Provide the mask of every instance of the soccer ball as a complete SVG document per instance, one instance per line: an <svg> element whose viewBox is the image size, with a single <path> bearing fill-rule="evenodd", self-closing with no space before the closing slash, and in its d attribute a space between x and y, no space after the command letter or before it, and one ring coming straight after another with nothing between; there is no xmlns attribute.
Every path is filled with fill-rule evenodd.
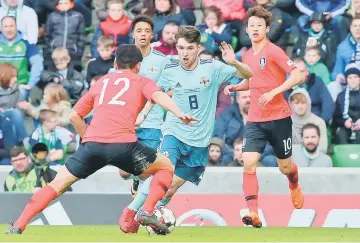
<svg viewBox="0 0 360 243"><path fill-rule="evenodd" d="M176 219L175 215L174 214L169 208L163 207L157 207L154 211L155 216L158 218L161 223L165 224L168 228L170 233L175 229ZM146 230L147 230L149 234L163 234L154 229L150 226L146 226Z"/></svg>

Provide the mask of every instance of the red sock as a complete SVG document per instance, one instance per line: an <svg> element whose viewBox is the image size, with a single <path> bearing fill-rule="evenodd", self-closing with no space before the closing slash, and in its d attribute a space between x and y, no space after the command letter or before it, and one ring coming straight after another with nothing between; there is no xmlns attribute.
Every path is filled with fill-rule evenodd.
<svg viewBox="0 0 360 243"><path fill-rule="evenodd" d="M157 202L161 200L165 195L167 191L170 187L172 182L173 172L169 170L161 170L154 174L154 175L151 182L148 196L143 206L143 210L149 213L152 213L155 206Z"/></svg>
<svg viewBox="0 0 360 243"><path fill-rule="evenodd" d="M286 175L289 181L289 188L292 189L296 189L298 186L298 169L296 164L294 163L292 163L292 168L290 174Z"/></svg>
<svg viewBox="0 0 360 243"><path fill-rule="evenodd" d="M26 226L31 219L33 217L39 213L49 205L51 201L55 199L57 197L57 193L56 192L53 188L49 186L45 186L45 187L36 192L32 197L26 206L22 213L18 219L14 224L16 226L20 227L20 228L22 232L24 231Z"/></svg>
<svg viewBox="0 0 360 243"><path fill-rule="evenodd" d="M243 190L244 194L249 210L258 213L258 189L259 189L257 177L256 172L244 172L243 175Z"/></svg>

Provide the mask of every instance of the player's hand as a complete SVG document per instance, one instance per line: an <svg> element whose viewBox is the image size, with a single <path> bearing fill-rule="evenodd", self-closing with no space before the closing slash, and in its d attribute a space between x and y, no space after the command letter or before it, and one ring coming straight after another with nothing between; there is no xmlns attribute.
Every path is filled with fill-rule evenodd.
<svg viewBox="0 0 360 243"><path fill-rule="evenodd" d="M228 96L232 94L233 91L234 93L236 85L227 85L224 89L224 94Z"/></svg>
<svg viewBox="0 0 360 243"><path fill-rule="evenodd" d="M236 59L234 51L230 44L229 44L225 42L221 42L219 49L220 49L222 53L222 57L224 61L228 64L233 65L236 63Z"/></svg>
<svg viewBox="0 0 360 243"><path fill-rule="evenodd" d="M352 121L351 120L347 120L346 122L345 120L344 126L349 129L352 127Z"/></svg>
<svg viewBox="0 0 360 243"><path fill-rule="evenodd" d="M178 118L184 122L186 124L191 125L189 126L194 125L190 122L197 121L198 121L198 119L190 115L186 115L184 114L178 117Z"/></svg>
<svg viewBox="0 0 360 243"><path fill-rule="evenodd" d="M270 92L263 94L259 99L259 107L262 108L273 99L275 95L274 96L273 92L270 91Z"/></svg>

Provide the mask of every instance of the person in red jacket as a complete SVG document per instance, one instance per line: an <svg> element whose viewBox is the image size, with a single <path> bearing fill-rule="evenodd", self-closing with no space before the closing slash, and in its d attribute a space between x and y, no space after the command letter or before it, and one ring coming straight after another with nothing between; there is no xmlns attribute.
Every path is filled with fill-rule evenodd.
<svg viewBox="0 0 360 243"><path fill-rule="evenodd" d="M152 45L154 49L161 52L166 55L172 55L170 56L176 55L174 56L178 55L178 52L176 48L176 39L175 37L178 32L179 26L175 21L168 21L165 25L162 31L162 34L158 42L153 43Z"/></svg>
<svg viewBox="0 0 360 243"><path fill-rule="evenodd" d="M90 48L91 52L92 58L96 58L100 56L97 50L97 41L102 35L107 36L113 36L114 40L115 48L121 44L130 44L130 37L129 33L131 28L131 21L127 17L124 12L124 0L109 0L107 4L108 8L108 15L106 19L100 23L93 37Z"/></svg>

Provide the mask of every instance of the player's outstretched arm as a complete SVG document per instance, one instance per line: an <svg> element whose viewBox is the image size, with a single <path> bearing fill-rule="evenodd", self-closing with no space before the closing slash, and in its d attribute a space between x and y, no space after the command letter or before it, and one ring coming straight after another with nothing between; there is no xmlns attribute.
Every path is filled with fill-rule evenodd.
<svg viewBox="0 0 360 243"><path fill-rule="evenodd" d="M245 64L240 62L236 59L234 51L231 46L225 42L222 42L219 48L221 49L222 55L223 60L228 64L231 65L237 69L235 76L239 78L247 79L251 77L252 77L252 71L250 67Z"/></svg>
<svg viewBox="0 0 360 243"><path fill-rule="evenodd" d="M267 93L263 94L259 99L259 107L263 107L264 106L273 99L273 97L290 89L297 85L301 82L301 74L299 69L297 68L296 68L292 70L288 79L281 85Z"/></svg>
<svg viewBox="0 0 360 243"><path fill-rule="evenodd" d="M70 115L70 121L73 126L75 130L79 135L82 138L84 136L87 126L85 122L82 118L77 112L73 111L72 111Z"/></svg>
<svg viewBox="0 0 360 243"><path fill-rule="evenodd" d="M249 90L249 83L248 79L246 79L242 80L239 84L235 85L227 85L224 90L224 94L226 95L230 95L233 93L231 92L238 91L242 91Z"/></svg>
<svg viewBox="0 0 360 243"><path fill-rule="evenodd" d="M197 121L197 119L189 115L185 115L179 108L171 98L165 93L161 91L155 91L152 95L152 100L160 106L174 114L185 123L187 124L191 124L192 121Z"/></svg>

